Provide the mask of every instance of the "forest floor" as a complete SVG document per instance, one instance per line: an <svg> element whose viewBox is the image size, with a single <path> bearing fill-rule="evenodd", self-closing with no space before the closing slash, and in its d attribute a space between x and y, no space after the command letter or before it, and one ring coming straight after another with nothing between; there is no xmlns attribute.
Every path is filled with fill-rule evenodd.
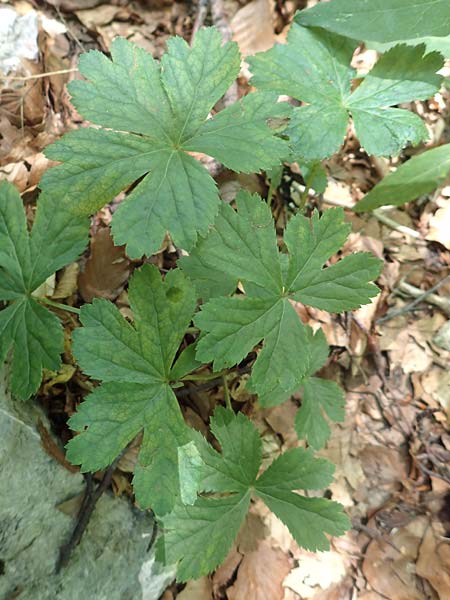
<svg viewBox="0 0 450 600"><path fill-rule="evenodd" d="M163 600L301 600L450 600L450 433L450 185L405 207L355 216L350 207L397 165L424 148L408 148L400 158L391 160L367 156L350 129L340 153L326 162L328 185L323 195L310 194L309 207L343 206L353 229L343 253L367 249L384 260L380 294L372 303L351 314L335 315L297 305L299 316L315 328L322 325L333 352L322 374L339 382L346 392L346 423L333 426L333 436L322 454L337 465L335 480L328 495L343 504L351 517L353 529L333 542L329 552L313 554L299 548L284 526L262 506L255 503L235 546L224 563L213 575L182 586L175 584L164 593ZM33 220L39 180L52 163L42 154L45 146L69 130L85 125L70 103L66 83L79 76L76 67L80 53L95 48L107 53L114 36L123 35L159 58L170 35L181 35L189 41L200 23L212 24L210 14L204 15L203 2L99 0L2 0L2 7L10 6L23 16L37 10L39 16L36 58L22 59L0 83L0 179L11 181L23 195L30 224ZM114 247L107 227L120 197L93 217L90 247L80 261L65 268L47 286L52 299L77 306L97 296L114 300L124 315L129 315L126 290L128 277L143 261L129 261L121 247ZM239 43L243 56L264 50L285 39L290 20L297 9L316 2L256 0L215 2L214 22ZM47 373L37 399L49 415L54 431L64 445L71 435L66 423L90 388L67 350L60 373ZM261 411L245 388L245 375L230 381L232 404L252 417L261 431L266 459L298 443L291 424L298 405L296 398L275 408ZM444 90L428 102L415 102L409 107L423 118L430 132L429 148L450 141L450 93ZM223 388L192 387L181 403L187 423L205 433L213 405L223 401ZM280 231L304 183L299 168L288 165L271 204ZM230 202L241 186L267 197L268 183L263 175L236 175L222 168L216 177L223 199ZM137 439L112 472L111 493L132 498L131 478L139 444ZM149 260L164 270L173 267L178 254L169 241ZM360 72L372 67L376 52L362 48L354 56L354 65ZM41 431L44 447L64 465L64 455L45 430ZM58 312L64 323L68 339L78 320L73 314ZM244 64L238 84L241 96L249 89L248 72Z"/></svg>

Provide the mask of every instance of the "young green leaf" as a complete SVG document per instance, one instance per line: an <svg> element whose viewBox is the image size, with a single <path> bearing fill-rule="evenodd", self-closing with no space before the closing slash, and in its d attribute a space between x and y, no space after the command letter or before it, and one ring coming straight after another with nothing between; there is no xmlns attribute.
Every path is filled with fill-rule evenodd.
<svg viewBox="0 0 450 600"><path fill-rule="evenodd" d="M287 153L287 144L269 124L269 119L287 116L290 110L286 103L278 103L274 92L251 94L208 120L208 114L238 75L241 66L237 45L232 41L222 46L220 33L214 27L199 30L191 49L180 37L169 39L167 52L159 65L148 53L122 38L115 39L111 48L112 62L96 50L86 53L80 58L80 71L88 80L70 83L73 104L85 118L106 129L82 129L69 133L46 150L47 157L64 163L47 172L42 179L42 189L69 193L76 210L89 213L98 209L139 179L144 177L115 213L112 224L116 244L127 244L127 255L135 257L156 252L167 230L177 245L189 249L196 241L198 232L205 233L217 213L219 198L214 180L190 152L204 152L218 159L231 169L241 172L253 172L270 167Z"/></svg>
<svg viewBox="0 0 450 600"><path fill-rule="evenodd" d="M172 363L195 308L195 294L189 283L179 270L170 271L163 282L156 266L145 265L130 279L129 298L135 326L130 325L110 301L98 300L82 307L80 318L83 326L74 332L73 351L81 368L90 376L103 381L102 385L94 390L69 421L71 429L81 432L68 443L67 458L74 464L80 464L83 471L94 471L108 466L140 431L144 432L143 439L133 482L137 500L142 507L152 506L156 514L163 514L171 509L179 491L177 448L190 441L190 433L184 422L175 396L170 385Z"/></svg>
<svg viewBox="0 0 450 600"><path fill-rule="evenodd" d="M297 434L300 439L306 439L311 447L315 449L319 449L323 447L327 441L331 433L330 428L325 417L326 414L330 420L337 422L343 422L345 415L345 398L342 390L335 382L313 377L307 377L304 382L301 406L297 412L295 420L295 427Z"/></svg>
<svg viewBox="0 0 450 600"><path fill-rule="evenodd" d="M415 46L419 44L424 44L428 52L432 52L435 51L440 53L445 58L450 58L450 34L444 37L427 36L413 39L398 40L394 42L382 43L369 41L365 44L369 49L373 49L378 52L383 53L390 49L397 44L406 44Z"/></svg>
<svg viewBox="0 0 450 600"><path fill-rule="evenodd" d="M178 562L177 578L181 581L205 575L214 569L226 556L247 513L252 495L261 498L267 505L288 527L298 544L310 550L325 550L330 546L325 534L340 535L348 528L349 522L339 504L322 498L308 498L293 492L300 489L319 489L328 485L332 479L333 466L325 459L315 459L309 451L299 448L289 450L276 459L262 475L257 476L261 465L261 442L257 430L246 417L218 406L211 421L212 429L222 448L222 454L217 453L199 434L196 439L197 449L204 464L196 467L200 474L197 480L199 492L208 492L207 496L201 494L193 505L176 504L174 511L162 519L164 533L159 542L158 552L160 557L170 564Z"/></svg>
<svg viewBox="0 0 450 600"><path fill-rule="evenodd" d="M319 161L300 161L301 165L301 170L307 189L312 188L316 193L320 194L324 192L327 186L327 174L321 162Z"/></svg>
<svg viewBox="0 0 450 600"><path fill-rule="evenodd" d="M359 140L369 154L382 155L396 155L409 142L416 144L427 136L427 130L421 119L412 112L391 107L400 103L430 97L439 89L441 77L435 74L442 66L442 57L438 52L424 55L425 47L397 46L383 55L355 91L351 93L351 83L355 73L349 66L356 43L348 39L320 29L309 29L294 23L289 32L287 44L277 45L271 49L248 59L253 74L252 84L261 89L273 89L282 94L287 94L308 104L294 109L288 130L294 154L308 160L325 158L338 150L345 137L349 116L352 116Z"/></svg>
<svg viewBox="0 0 450 600"><path fill-rule="evenodd" d="M450 3L446 0L422 0L415 2L408 0L345 0L333 0L327 3L321 3L305 11L299 11L294 19L302 25L322 28L356 40L386 42L401 41L409 39L413 40L425 36L448 36L450 29Z"/></svg>
<svg viewBox="0 0 450 600"><path fill-rule="evenodd" d="M87 243L89 222L86 218L74 217L63 200L47 195L40 195L34 224L31 234L27 233L26 219L20 195L11 184L4 182L0 184L0 300L11 302L0 314L0 362L4 361L12 347L11 382L12 393L19 398L25 400L37 390L41 381L43 368L57 370L61 363L60 356L64 345L63 332L58 318L41 305L32 294L50 275L78 257Z"/></svg>
<svg viewBox="0 0 450 600"><path fill-rule="evenodd" d="M450 143L424 152L403 163L395 172L387 176L377 185L360 201L352 208L357 212L371 210L384 205L400 205L432 191L446 178L450 171Z"/></svg>
<svg viewBox="0 0 450 600"><path fill-rule="evenodd" d="M303 384L304 378L319 369L326 359L327 346L320 333L313 335L312 330L302 323L289 300L296 300L331 312L349 310L370 302L371 298L378 293L378 288L370 282L379 275L381 262L368 253L359 253L346 257L329 267L323 268L328 259L340 249L349 233L349 225L345 223L343 209L328 209L320 218L316 211L311 220L299 214L292 218L286 230L285 241L289 256L279 254L273 220L269 207L257 196L242 191L237 198L237 213L228 205L223 205L213 227L207 237L201 239L190 255L179 261L180 266L199 287L200 293L206 291L205 303L194 321L203 333L197 345L197 358L204 362L214 361L215 371L239 363L258 344L264 340L264 345L254 365L250 383L252 391L258 394L262 405L275 405L285 400ZM247 294L230 297L213 297L218 291L214 284L220 280L225 282L219 292L232 294L240 281Z"/></svg>

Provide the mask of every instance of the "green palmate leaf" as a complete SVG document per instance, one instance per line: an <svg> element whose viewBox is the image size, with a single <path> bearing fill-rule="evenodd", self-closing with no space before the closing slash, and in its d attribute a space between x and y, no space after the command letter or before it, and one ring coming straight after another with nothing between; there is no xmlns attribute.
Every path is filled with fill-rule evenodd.
<svg viewBox="0 0 450 600"><path fill-rule="evenodd" d="M37 390L41 381L43 368L57 370L61 363L60 354L63 350L63 331L58 318L37 302L32 293L53 273L79 256L87 242L89 224L86 218L74 217L67 209L67 204L61 199L41 194L32 233L28 234L23 204L17 191L10 183L0 183L0 300L11 302L0 314L0 362L4 361L8 353L12 348L11 385L13 395L25 400Z"/></svg>
<svg viewBox="0 0 450 600"><path fill-rule="evenodd" d="M158 553L160 557L170 564L178 562L177 578L182 581L207 574L217 566L227 555L247 512L252 496L260 497L267 505L288 527L299 545L311 550L324 550L330 546L325 534L340 535L348 528L349 523L339 504L322 498L308 498L293 492L300 489L319 489L328 485L332 479L334 467L325 459L315 459L309 451L299 448L288 451L275 460L261 476L257 477L261 462L261 442L257 430L246 417L218 407L211 421L212 429L222 448L222 454L217 453L199 434L196 440L199 459L191 469L197 469L197 492L208 492L208 496L200 495L192 506L178 502L173 512L163 519L164 535L159 541Z"/></svg>
<svg viewBox="0 0 450 600"><path fill-rule="evenodd" d="M320 161L300 161L301 165L301 172L305 182L306 188L312 188L317 193L323 193L327 186L327 174Z"/></svg>
<svg viewBox="0 0 450 600"><path fill-rule="evenodd" d="M69 423L72 429L81 433L69 441L67 455L72 463L81 465L83 471L94 471L110 464L142 429L144 434L133 482L137 499L142 507L151 506L156 513L163 514L171 509L179 491L177 448L190 442L190 433L183 420L175 395L170 386L172 363L195 308L195 294L183 274L178 270L171 271L163 282L156 267L146 264L131 279L129 289L130 306L134 316L134 326L130 325L111 302L99 299L81 309L81 320L83 327L75 331L73 351L81 368L92 377L103 381L102 385L94 390L71 418Z"/></svg>
<svg viewBox="0 0 450 600"><path fill-rule="evenodd" d="M413 45L424 44L428 52L432 52L435 51L440 53L445 58L450 58L450 33L449 35L442 37L427 36L414 39L397 40L396 42L386 43L382 43L367 41L367 47L383 53L390 49L397 44L401 43L402 44Z"/></svg>
<svg viewBox="0 0 450 600"><path fill-rule="evenodd" d="M321 332L313 334L311 329L303 324L294 309L291 300L299 301L330 311L350 310L370 301L378 290L370 281L378 276L381 262L365 252L346 257L330 267L323 268L328 259L341 248L349 232L349 225L344 223L343 209L330 209L321 217L315 212L311 221L299 214L291 220L286 230L285 240L288 256L279 253L273 220L269 207L256 195L241 192L237 198L237 213L228 205L223 205L213 227L207 237L201 239L190 255L180 260L180 265L198 286L199 293L206 301L194 322L203 331L197 346L197 358L204 362L213 361L216 370L239 363L255 346L264 340L264 345L254 365L250 383L251 389L259 395L261 403L266 406L280 403L299 388L305 380L323 365L327 356L327 345ZM239 281L247 294L230 297L211 297L218 293L234 294ZM221 289L216 289L217 281L222 281ZM287 267L283 267L288 257Z"/></svg>
<svg viewBox="0 0 450 600"><path fill-rule="evenodd" d="M344 410L345 402L343 391L335 382L313 377L310 377L305 380L302 397L302 404L296 415L295 424L296 431L299 438L307 440L310 446L315 449L319 449L324 446L330 435L330 429L325 416L326 414L332 421L339 422L343 422L345 414Z"/></svg>
<svg viewBox="0 0 450 600"><path fill-rule="evenodd" d="M439 88L441 79L435 72L442 66L442 56L436 53L424 55L425 47L396 46L381 57L375 66L352 94L351 83L355 73L349 66L356 43L348 39L320 29L308 29L294 23L289 33L287 44L277 46L248 60L253 74L252 84L261 89L272 89L303 101L308 105L294 109L288 130L295 155L307 160L315 160L329 156L338 150L345 137L349 116L352 116L358 138L368 153L379 155L392 155L397 153L409 142L416 144L426 137L428 131L420 118L412 112L390 107L403 102L431 97Z"/></svg>
<svg viewBox="0 0 450 600"><path fill-rule="evenodd" d="M273 93L252 94L208 120L208 114L239 73L240 59L237 45L231 41L222 46L220 33L214 27L199 30L191 49L180 37L169 39L167 52L159 64L142 49L121 38L114 40L111 50L112 62L96 50L86 53L80 58L80 71L88 80L70 83L73 104L86 119L108 129L82 129L70 133L47 149L46 156L64 163L47 172L42 179L42 189L68 193L76 210L87 213L95 211L139 179L144 177L115 213L111 227L117 244L127 244L127 253L133 257L156 252L167 230L177 245L189 249L196 241L198 232L204 233L213 221L219 207L219 198L215 183L203 166L190 155L191 151L208 153L235 171L253 172L270 167L287 154L287 143L276 135L276 130L270 126L269 119L287 116L291 112L286 103L276 103L277 95Z"/></svg>
<svg viewBox="0 0 450 600"><path fill-rule="evenodd" d="M332 0L331 2L319 4L308 10L296 13L296 21L305 26L320 27L357 40L368 40L382 42L389 42L420 38L424 36L448 36L450 31L450 5L447 0L422 0L418 1L404 0Z"/></svg>
<svg viewBox="0 0 450 600"><path fill-rule="evenodd" d="M371 210L384 205L400 205L432 191L446 178L450 171L450 143L427 151L412 158L402 165L394 172L387 176L353 207L356 212Z"/></svg>

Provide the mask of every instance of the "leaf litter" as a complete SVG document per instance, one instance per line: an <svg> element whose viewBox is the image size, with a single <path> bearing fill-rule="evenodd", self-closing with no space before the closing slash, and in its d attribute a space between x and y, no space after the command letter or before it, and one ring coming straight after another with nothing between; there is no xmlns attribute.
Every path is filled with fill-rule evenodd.
<svg viewBox="0 0 450 600"><path fill-rule="evenodd" d="M442 340L450 316L427 297L410 309L413 289L421 295L444 279L450 269L448 213L449 188L424 196L422 202L384 212L391 224L370 212L357 216L346 208L355 204L385 175L417 151L408 149L399 159L374 159L361 150L351 126L342 150L326 162L329 183L326 192L309 198L313 206L343 206L353 229L344 252L368 250L385 259L382 294L372 303L348 316L331 316L318 308L293 305L303 322L315 329L321 324L333 352L320 374L346 388L346 418L342 424L332 424L332 437L321 453L337 465L335 481L329 486L329 496L345 505L354 528L342 538L334 540L329 552L312 554L300 549L284 525L257 501L241 531L240 541L212 577L168 589L164 598L238 600L242 598L340 600L351 595L362 600L419 600L427 598L445 600L450 596L449 506L450 410L449 349ZM51 3L40 9L39 57L23 59L11 74L2 73L0 120L0 179L11 181L32 205L41 176L52 164L42 154L43 148L82 121L70 102L65 84L76 76L73 72L15 81L13 77L29 78L49 71L72 70L82 49L108 51L115 35L125 36L159 58L173 33L189 38L197 12L186 4L166 1L118 6L93 1L73 3L67 0L54 10ZM116 301L121 310L129 305L124 290L133 266L120 248L113 247L103 226L111 223L111 209L103 209L93 220L90 255L58 272L53 298L70 298L75 305L95 296ZM244 4L231 0L224 5L233 33L245 56L270 47L276 39L284 41L294 4L256 1ZM63 443L70 437L66 422L91 386L81 373L73 373L68 344L62 370L47 375L38 395ZM297 443L288 426L302 399L297 393L289 402L264 410L256 420L263 441L264 465ZM425 119L435 144L450 142L444 123L450 93L443 89L429 102L413 102L414 110ZM223 396L218 386L204 390L194 389L191 397L180 397L182 412L206 434L213 404ZM274 198L273 213L283 220L302 170L286 171ZM229 380L231 395L245 414L256 417L255 398L240 386L247 373ZM128 482L136 464L140 440L136 439L122 457L115 474ZM176 260L173 246L167 245L150 260L169 270ZM371 70L374 52L356 52L354 65L362 72ZM249 184L226 169L222 173L239 189ZM115 481L114 493L131 495L131 487ZM248 89L247 72L243 70L239 83L242 94ZM435 292L439 299L450 295L448 282ZM63 317L66 338L74 327L73 319ZM31 14L32 5L21 1L20 14ZM392 309L405 312L382 322ZM262 27L254 28L262 14L267 15ZM258 193L267 184L258 177ZM35 218L28 206L29 222Z"/></svg>

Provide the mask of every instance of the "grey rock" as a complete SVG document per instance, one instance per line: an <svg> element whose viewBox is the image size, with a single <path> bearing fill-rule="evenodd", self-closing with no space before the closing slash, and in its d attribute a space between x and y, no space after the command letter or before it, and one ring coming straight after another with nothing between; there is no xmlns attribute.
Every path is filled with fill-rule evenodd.
<svg viewBox="0 0 450 600"><path fill-rule="evenodd" d="M20 66L22 57L29 60L36 60L39 52L38 45L38 15L36 11L32 10L24 15L18 14L13 8L3 7L0 10L0 70L7 74L12 70L16 69Z"/></svg>
<svg viewBox="0 0 450 600"><path fill-rule="evenodd" d="M155 562L154 553L147 551L154 524L150 515L131 506L129 502L104 494L98 502L81 542L74 552L69 563L59 574L54 574L60 546L67 541L74 526L74 519L56 508L60 504L80 494L84 487L82 475L70 473L43 451L35 425L38 416L45 421L44 415L30 402L26 403L14 402L5 392L4 376L0 374L0 600L16 599L22 600L157 600L174 577L174 569L163 567Z"/></svg>

